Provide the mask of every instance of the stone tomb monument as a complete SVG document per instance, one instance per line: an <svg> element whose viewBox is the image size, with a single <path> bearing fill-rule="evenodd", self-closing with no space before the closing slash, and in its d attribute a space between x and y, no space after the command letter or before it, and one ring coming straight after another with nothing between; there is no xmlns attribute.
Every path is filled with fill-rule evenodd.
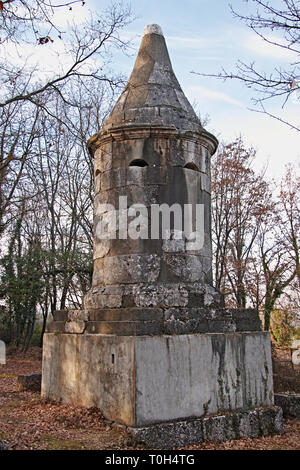
<svg viewBox="0 0 300 470"><path fill-rule="evenodd" d="M161 28L155 24L146 27L137 58L129 82L99 133L89 139L88 146L95 159L94 246L94 268L92 288L84 298L84 310L57 311L45 334L43 352L42 396L48 399L100 408L107 419L127 427L138 439L156 447L165 448L199 443L204 440L223 440L241 437L253 437L282 432L281 408L274 406L270 339L268 333L262 331L256 310L225 309L223 298L212 285L210 158L217 148L217 139L204 129L184 94L174 74ZM157 235L157 216L162 208L192 208L193 214L199 209L200 231L180 231L180 221L170 215L169 236L163 236L163 229ZM128 236L128 226L143 213L139 236Z"/></svg>

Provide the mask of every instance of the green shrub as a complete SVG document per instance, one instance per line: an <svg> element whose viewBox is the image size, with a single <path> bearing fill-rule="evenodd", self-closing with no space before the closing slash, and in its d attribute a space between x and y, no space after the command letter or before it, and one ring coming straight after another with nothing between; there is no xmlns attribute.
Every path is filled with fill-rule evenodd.
<svg viewBox="0 0 300 470"><path fill-rule="evenodd" d="M30 342L30 346L35 346L39 347L40 345L40 341L42 332L42 328L40 325L36 325L33 332Z"/></svg>
<svg viewBox="0 0 300 470"><path fill-rule="evenodd" d="M295 333L295 328L293 324L295 320L295 316L293 312L289 309L283 309L281 310L273 310L271 317L271 331L274 338L278 346L288 346L290 345Z"/></svg>

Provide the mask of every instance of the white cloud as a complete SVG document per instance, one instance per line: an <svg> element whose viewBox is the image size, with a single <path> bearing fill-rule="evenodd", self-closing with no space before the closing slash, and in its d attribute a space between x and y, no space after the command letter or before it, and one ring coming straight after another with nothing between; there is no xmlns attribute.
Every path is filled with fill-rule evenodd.
<svg viewBox="0 0 300 470"><path fill-rule="evenodd" d="M212 115L210 124L216 131L222 133L218 138L223 139L229 142L233 140L241 134L247 147L254 146L257 151L257 155L254 167L258 170L267 165L266 177L278 180L284 172L285 165L289 162L300 162L300 133L290 129L285 125L265 115L245 110L239 110L235 113L230 113L230 120L227 114L221 113ZM289 112L290 121L298 117L297 113Z"/></svg>
<svg viewBox="0 0 300 470"><path fill-rule="evenodd" d="M222 101L235 105L235 106L244 107L243 103L233 98L229 95L227 93L221 92L214 90L209 89L205 87L199 86L190 86L186 91L186 93L190 101L196 100L197 102L199 98L200 98L204 97L210 100L218 101Z"/></svg>
<svg viewBox="0 0 300 470"><path fill-rule="evenodd" d="M265 57L269 57L273 59L289 61L295 60L295 54L291 51L269 43L265 41L260 37L256 35L252 34L248 35L244 43L245 47L250 50L260 55ZM283 39L273 36L265 36L270 41L276 42L280 44L284 45Z"/></svg>
<svg viewBox="0 0 300 470"><path fill-rule="evenodd" d="M81 2L77 4L74 4L70 6L64 6L57 8L53 8L54 15L52 20L56 27L61 28L68 28L70 23L80 24L90 17L90 10L85 3L83 6ZM72 10L69 9L72 8Z"/></svg>
<svg viewBox="0 0 300 470"><path fill-rule="evenodd" d="M173 49L174 47L179 48L183 48L181 47L192 49L199 49L203 50L203 48L206 48L219 42L216 38L212 39L198 37L196 38L184 36L165 36L168 45L170 45Z"/></svg>

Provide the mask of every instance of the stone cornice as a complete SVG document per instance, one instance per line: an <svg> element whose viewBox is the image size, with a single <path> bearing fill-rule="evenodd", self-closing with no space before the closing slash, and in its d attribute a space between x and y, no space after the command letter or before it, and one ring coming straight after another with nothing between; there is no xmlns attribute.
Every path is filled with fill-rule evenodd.
<svg viewBox="0 0 300 470"><path fill-rule="evenodd" d="M101 131L90 138L87 143L88 149L92 155L95 151L95 150L104 144L113 141L117 141L141 139L147 139L152 137L156 138L175 139L180 139L199 143L210 148L211 154L214 154L218 146L218 141L215 136L204 129L200 128L199 132L193 131L179 132L175 126L158 126L160 125L149 126L149 124L128 124L116 127L112 127Z"/></svg>

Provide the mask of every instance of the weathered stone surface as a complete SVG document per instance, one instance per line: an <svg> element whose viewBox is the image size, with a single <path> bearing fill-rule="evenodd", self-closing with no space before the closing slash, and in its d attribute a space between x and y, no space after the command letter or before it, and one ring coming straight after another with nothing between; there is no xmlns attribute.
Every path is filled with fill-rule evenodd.
<svg viewBox="0 0 300 470"><path fill-rule="evenodd" d="M236 327L236 331L260 331L261 329L261 322L259 318L255 319L239 320L235 320Z"/></svg>
<svg viewBox="0 0 300 470"><path fill-rule="evenodd" d="M169 319L164 323L163 328L162 334L172 335L176 334L177 335L182 335L194 333L207 333L209 330L208 322L206 320L196 319L192 319L184 321L177 319Z"/></svg>
<svg viewBox="0 0 300 470"><path fill-rule="evenodd" d="M215 320L210 320L209 325L209 331L212 332L234 332L237 330L236 325L234 321L230 319L219 319Z"/></svg>
<svg viewBox="0 0 300 470"><path fill-rule="evenodd" d="M147 427L127 428L138 443L142 443L156 449L169 449L199 444L204 441L223 442L227 440L245 438L252 438L264 436L267 428L270 434L283 434L282 413L280 407L270 407L258 410L240 411L230 412L222 415L212 416L187 420L181 420L153 425Z"/></svg>
<svg viewBox="0 0 300 470"><path fill-rule="evenodd" d="M250 410L248 411L240 412L239 417L237 434L236 437L239 438L254 438L260 435L259 422L259 416L256 410ZM233 422L233 426L236 430L236 419ZM280 413L280 410L277 411Z"/></svg>
<svg viewBox="0 0 300 470"><path fill-rule="evenodd" d="M168 308L164 310L164 317L166 321L173 320L179 320L186 321L191 319L195 319L199 320L206 321L210 319L210 312L208 309L202 308L193 307L189 308L178 308L174 307L172 308Z"/></svg>
<svg viewBox="0 0 300 470"><path fill-rule="evenodd" d="M191 255L169 254L165 254L163 258L166 268L166 269L174 279L180 281L184 280L187 282L197 282L205 280L205 275L203 271L203 267L202 260L197 256Z"/></svg>
<svg viewBox="0 0 300 470"><path fill-rule="evenodd" d="M138 56L128 84L118 101L111 115L104 123L104 129L130 122L139 123L151 122L153 126L157 125L174 126L179 130L201 130L201 125L193 109L184 95L174 74L166 46L164 37L155 33L146 33L143 37ZM189 151L195 151L195 148L190 148Z"/></svg>
<svg viewBox="0 0 300 470"><path fill-rule="evenodd" d="M258 410L259 420L260 435L265 436L276 434L280 434L284 432L283 428L282 413L282 409L279 407L270 407L265 410L262 409Z"/></svg>
<svg viewBox="0 0 300 470"><path fill-rule="evenodd" d="M97 309L89 311L89 316L91 321L154 321L163 320L164 316L163 314L163 310L159 308L120 308L118 309Z"/></svg>
<svg viewBox="0 0 300 470"><path fill-rule="evenodd" d="M202 421L203 425L203 437L205 441L223 442L223 441L235 439L236 435L236 430L233 426L233 420L231 415L227 414L222 416L205 417Z"/></svg>
<svg viewBox="0 0 300 470"><path fill-rule="evenodd" d="M158 335L165 334L170 335L179 334L227 332L261 331L261 325L256 311L225 309L215 309L204 307L203 294L188 293L189 305L172 307L165 305L166 300L170 299L168 285L161 285L159 290L156 286L135 285L124 289L120 286L108 286L96 290L91 297L95 300L88 305L103 305L103 308L91 308L87 310L72 310L55 312L55 318L61 318L63 321L55 321L47 323L47 332L58 333L63 332L80 334L85 332L90 334L143 335L147 334L146 326L149 325L148 335ZM178 285L178 293L184 293L183 298L174 296L173 303L186 303L186 296L187 292ZM140 304L151 305L151 307L136 306ZM199 308L191 305L202 305ZM246 320L248 313L251 317ZM137 291L140 295L133 295Z"/></svg>
<svg viewBox="0 0 300 470"><path fill-rule="evenodd" d="M111 244L110 240L101 240L99 243L97 239L95 239L93 257L93 259L96 260L105 256L109 254L110 250Z"/></svg>
<svg viewBox="0 0 300 470"><path fill-rule="evenodd" d="M186 250L186 244L185 240L182 235L182 238L172 238L164 240L163 241L162 247L163 251L168 252L177 253L179 252L184 253Z"/></svg>
<svg viewBox="0 0 300 470"><path fill-rule="evenodd" d="M101 321L95 322L91 321L88 322L86 332L89 333L109 335L130 336L159 335L164 333L165 331L162 321Z"/></svg>
<svg viewBox="0 0 300 470"><path fill-rule="evenodd" d="M248 308L246 309L228 309L228 310L231 314L234 320L248 320L255 321L259 318L257 310Z"/></svg>
<svg viewBox="0 0 300 470"><path fill-rule="evenodd" d="M68 320L71 321L88 321L89 319L89 314L88 310L68 310Z"/></svg>
<svg viewBox="0 0 300 470"><path fill-rule="evenodd" d="M134 289L134 293L135 304L140 307L149 306L157 307L180 306L186 306L188 302L188 293L182 286L178 285L166 285L164 286L160 285L156 286L146 285L139 288L138 287Z"/></svg>
<svg viewBox="0 0 300 470"><path fill-rule="evenodd" d="M52 334L46 334L44 338L42 380L42 397L56 401L76 404L88 407L96 406L101 409L105 409L107 416L118 416L118 422L134 426L134 415L135 411L134 402L134 341L131 336L121 338L116 336L62 334L58 335Z"/></svg>
<svg viewBox="0 0 300 470"><path fill-rule="evenodd" d="M53 319L54 321L58 321L62 322L67 321L68 317L68 310L58 310L53 312Z"/></svg>
<svg viewBox="0 0 300 470"><path fill-rule="evenodd" d="M143 443L154 449L169 449L191 445L195 445L203 442L203 424L202 419L193 419L195 420L168 422L142 428L126 428L134 437L137 443Z"/></svg>
<svg viewBox="0 0 300 470"><path fill-rule="evenodd" d="M251 333L227 333L150 336L120 336L108 334L55 334L47 333L44 338L43 359L43 376L42 395L46 398L81 404L85 406L97 406L102 410L107 419L132 426L145 426L159 422L196 417L237 409L250 409L273 405L271 354L269 336L265 331ZM124 411L124 402L128 403Z"/></svg>
<svg viewBox="0 0 300 470"><path fill-rule="evenodd" d="M300 365L300 340L295 340L292 342L291 349L292 354L291 355L292 363L297 366L298 365Z"/></svg>
<svg viewBox="0 0 300 470"><path fill-rule="evenodd" d="M143 282L153 282L157 280L160 272L160 256L153 254L145 254L143 255L128 255L108 257L104 258L104 279L106 284L132 283Z"/></svg>
<svg viewBox="0 0 300 470"><path fill-rule="evenodd" d="M104 280L104 273L103 268L104 270L103 263L103 258L97 258L99 259L94 259L94 269L93 274L92 287L96 287L103 284ZM85 297L89 296L90 292L90 290L87 295L83 298L85 299Z"/></svg>
<svg viewBox="0 0 300 470"><path fill-rule="evenodd" d="M290 417L295 418L300 417L300 394L293 394L275 393L274 398L275 404L278 406L282 408L284 417Z"/></svg>
<svg viewBox="0 0 300 470"><path fill-rule="evenodd" d="M66 321L47 321L46 332L47 333L61 333L65 332L65 327Z"/></svg>
<svg viewBox="0 0 300 470"><path fill-rule="evenodd" d="M114 308L121 307L122 303L122 295L118 294L113 294L95 293L89 292L85 297L84 301L84 305L86 309L95 309L99 308L99 309L107 307L108 308Z"/></svg>
<svg viewBox="0 0 300 470"><path fill-rule="evenodd" d="M85 330L86 326L86 322L82 320L78 320L74 321L69 321L65 323L65 332L67 333L82 334Z"/></svg>
<svg viewBox="0 0 300 470"><path fill-rule="evenodd" d="M19 390L26 391L28 390L33 391L40 392L41 390L41 385L42 375L40 374L31 374L27 375L18 375L18 386Z"/></svg>

